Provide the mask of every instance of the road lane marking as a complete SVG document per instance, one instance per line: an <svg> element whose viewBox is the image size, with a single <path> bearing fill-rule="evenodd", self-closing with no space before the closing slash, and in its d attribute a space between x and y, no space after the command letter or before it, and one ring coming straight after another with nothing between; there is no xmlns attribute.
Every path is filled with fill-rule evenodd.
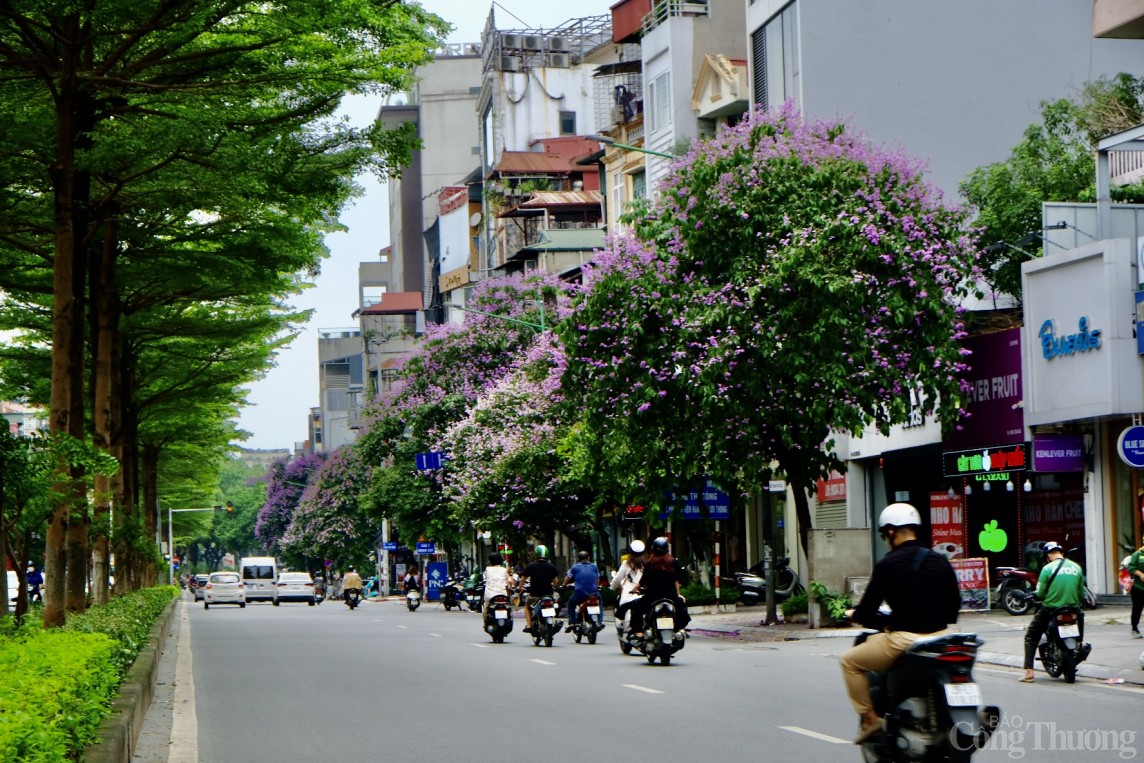
<svg viewBox="0 0 1144 763"><path fill-rule="evenodd" d="M632 684L623 684L624 687L651 694L662 694L665 692L641 686Z"/></svg>
<svg viewBox="0 0 1144 763"><path fill-rule="evenodd" d="M434 637L443 637L442 634L434 633L430 633L427 635Z"/></svg>
<svg viewBox="0 0 1144 763"><path fill-rule="evenodd" d="M397 627L400 629L406 629L409 627L405 625L398 625Z"/></svg>
<svg viewBox="0 0 1144 763"><path fill-rule="evenodd" d="M488 644L483 644L473 643L470 645L480 648L488 648L491 646Z"/></svg>
<svg viewBox="0 0 1144 763"><path fill-rule="evenodd" d="M530 661L538 664L550 666L556 665L556 663L544 660L538 659L530 659Z"/></svg>
<svg viewBox="0 0 1144 763"><path fill-rule="evenodd" d="M823 741L838 744L844 744L848 745L852 744L852 740L846 740L799 727L791 726L781 726L778 728L788 731Z"/></svg>
<svg viewBox="0 0 1144 763"><path fill-rule="evenodd" d="M180 602L180 621L176 649L175 685L172 704L173 708L170 746L168 756L168 763L196 763L199 759L197 743L198 730L197 721L194 679L193 675L190 621L186 606Z"/></svg>

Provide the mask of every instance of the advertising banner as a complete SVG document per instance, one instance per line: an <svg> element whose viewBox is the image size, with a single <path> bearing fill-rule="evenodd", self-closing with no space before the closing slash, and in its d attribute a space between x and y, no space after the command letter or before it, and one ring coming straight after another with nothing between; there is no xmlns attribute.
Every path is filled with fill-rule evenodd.
<svg viewBox="0 0 1144 763"><path fill-rule="evenodd" d="M934 492L930 494L930 517L932 549L949 559L964 558L966 545L964 534L963 509L960 495L949 497L947 493Z"/></svg>
<svg viewBox="0 0 1144 763"><path fill-rule="evenodd" d="M448 566L447 562L430 562L426 564L425 582L426 580L426 599L429 601L438 601L441 597L441 588L448 580Z"/></svg>
<svg viewBox="0 0 1144 763"><path fill-rule="evenodd" d="M1007 445L1021 442L1024 437L1024 423L1022 406L1021 329L1016 328L967 338L962 344L972 353L967 359L970 369L965 372L965 380L969 387L968 399L964 407L969 415L958 420L958 429L943 439L943 444L952 449L976 447L980 442Z"/></svg>
<svg viewBox="0 0 1144 763"><path fill-rule="evenodd" d="M988 611L990 607L989 593L990 589L988 559L984 558L952 559L951 563L957 576L961 595L961 611Z"/></svg>
<svg viewBox="0 0 1144 763"><path fill-rule="evenodd" d="M1032 468L1034 472L1082 472L1085 467L1083 439L1081 435L1059 434L1041 434L1034 436L1032 444Z"/></svg>

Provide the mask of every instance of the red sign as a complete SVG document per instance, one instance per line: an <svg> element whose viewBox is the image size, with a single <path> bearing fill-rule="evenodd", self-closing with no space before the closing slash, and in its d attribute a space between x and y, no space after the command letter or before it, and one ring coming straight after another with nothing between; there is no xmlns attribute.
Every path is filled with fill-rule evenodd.
<svg viewBox="0 0 1144 763"><path fill-rule="evenodd" d="M950 559L958 559L964 557L966 544L964 531L963 508L960 496L949 497L948 493L934 492L930 494L930 516L932 548Z"/></svg>
<svg viewBox="0 0 1144 763"><path fill-rule="evenodd" d="M989 594L990 588L988 562L988 558L952 559L951 563L957 576L961 598L961 609L985 611L989 610Z"/></svg>
<svg viewBox="0 0 1144 763"><path fill-rule="evenodd" d="M817 479L817 498L818 502L846 501L846 476L833 471L830 474L829 479Z"/></svg>

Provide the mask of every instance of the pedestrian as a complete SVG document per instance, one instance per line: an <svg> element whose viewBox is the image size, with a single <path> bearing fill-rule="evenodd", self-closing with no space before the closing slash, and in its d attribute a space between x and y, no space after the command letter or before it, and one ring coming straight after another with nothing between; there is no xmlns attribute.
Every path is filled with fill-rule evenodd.
<svg viewBox="0 0 1144 763"><path fill-rule="evenodd" d="M1142 638L1139 627L1142 611L1144 611L1144 539L1142 539L1140 548L1135 551L1130 558L1127 569L1131 577L1132 586L1130 591L1132 606L1130 620L1132 638Z"/></svg>
<svg viewBox="0 0 1144 763"><path fill-rule="evenodd" d="M1079 641L1084 639L1084 620L1081 608L1085 590L1084 573L1079 565L1065 558L1064 548L1055 542L1048 542L1041 548L1046 560L1040 571L1036 595L1041 605L1034 615L1025 634L1024 645L1024 674L1018 681L1031 684L1034 680L1033 662L1038 644L1048 625L1059 609L1065 607L1075 607L1078 613L1077 620L1080 632Z"/></svg>

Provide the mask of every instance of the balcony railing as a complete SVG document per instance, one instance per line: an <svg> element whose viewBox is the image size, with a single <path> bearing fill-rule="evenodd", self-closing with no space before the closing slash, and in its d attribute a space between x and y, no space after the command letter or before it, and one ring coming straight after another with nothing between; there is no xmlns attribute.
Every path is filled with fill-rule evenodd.
<svg viewBox="0 0 1144 763"><path fill-rule="evenodd" d="M647 34L671 18L686 16L704 16L708 14L707 0L693 0L689 2L685 0L655 0L651 12L643 18L643 35Z"/></svg>

